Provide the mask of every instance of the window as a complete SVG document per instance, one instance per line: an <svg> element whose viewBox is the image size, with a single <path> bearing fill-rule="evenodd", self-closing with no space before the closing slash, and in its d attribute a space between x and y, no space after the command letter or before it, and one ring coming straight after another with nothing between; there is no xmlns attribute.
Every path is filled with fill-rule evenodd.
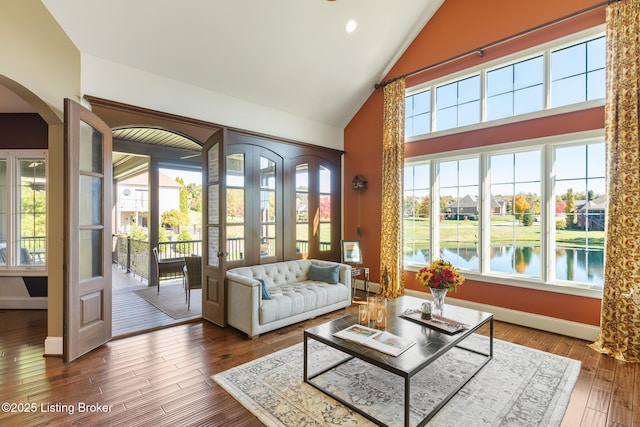
<svg viewBox="0 0 640 427"><path fill-rule="evenodd" d="M245 197L245 153L235 153L227 155L226 166L226 196L227 212L226 225L228 260L233 261L243 260L246 256L245 247L245 210L246 206Z"/></svg>
<svg viewBox="0 0 640 427"><path fill-rule="evenodd" d="M405 254L405 260L418 263L426 263L430 258L430 227L431 213L430 190L430 164L418 164L405 167L404 175L404 245L409 249Z"/></svg>
<svg viewBox="0 0 640 427"><path fill-rule="evenodd" d="M442 221L438 224L440 237L439 244L441 258L459 267L474 270L479 270L478 247L477 247L479 228L479 167L478 158L440 162L438 166L439 190L439 200Z"/></svg>
<svg viewBox="0 0 640 427"><path fill-rule="evenodd" d="M336 196L340 182L336 182L335 178L339 170L334 164L316 156L301 156L295 167L295 195L296 199L295 214L295 251L292 255L298 258L307 258L322 257L322 259L340 259L340 236L341 228L334 225L339 223L340 210L336 208L339 200ZM289 212L293 212L292 208Z"/></svg>
<svg viewBox="0 0 640 427"><path fill-rule="evenodd" d="M308 254L309 230L309 174L308 176L309 165L305 163L296 166L295 178L296 204L296 254Z"/></svg>
<svg viewBox="0 0 640 427"><path fill-rule="evenodd" d="M0 153L0 269L44 268L46 264L46 207L47 187L46 154L42 152L21 151Z"/></svg>
<svg viewBox="0 0 640 427"><path fill-rule="evenodd" d="M541 150L492 155L489 156L490 194L489 208L490 238L490 271L541 278L541 263L532 261L534 253L541 253L541 228L540 223L541 207Z"/></svg>
<svg viewBox="0 0 640 427"><path fill-rule="evenodd" d="M323 165L320 165L319 172L319 221L319 234L320 238L319 243L319 251L323 252L331 250L331 178L331 170Z"/></svg>
<svg viewBox="0 0 640 427"><path fill-rule="evenodd" d="M260 156L260 236L260 257L276 256L277 233L276 228L276 164L271 160L264 157Z"/></svg>
<svg viewBox="0 0 640 427"><path fill-rule="evenodd" d="M487 72L487 97L486 120L492 120L542 110L544 106L543 69L543 56L536 57Z"/></svg>
<svg viewBox="0 0 640 427"><path fill-rule="evenodd" d="M589 40L584 41L584 35L578 40L577 35L551 43L546 47L535 49L471 69L462 71L463 76L454 81L435 81L410 90L405 98L405 139L435 132L538 112L551 108L583 103L605 98L605 80L606 40L601 31L594 33L598 29L589 31Z"/></svg>
<svg viewBox="0 0 640 427"><path fill-rule="evenodd" d="M605 97L605 73L606 49L605 36L551 52L551 105L555 107L582 102Z"/></svg>
<svg viewBox="0 0 640 427"><path fill-rule="evenodd" d="M408 136L418 135L428 133L431 131L431 90L427 90L416 94L405 97L405 135Z"/></svg>
<svg viewBox="0 0 640 427"><path fill-rule="evenodd" d="M491 276L494 281L501 277L508 277L507 285L520 278L528 284L537 283L602 290L604 266L604 228L606 221L605 145L601 136L570 136L512 144L513 148L473 149L461 154L459 159L448 157L405 161L405 207L404 230L405 247L404 260L408 268L428 264L437 258L445 259L472 276ZM428 199L427 194L437 195L440 204L431 207L430 217L440 216L437 222L420 217L420 200ZM439 171L435 176L428 175L429 167ZM437 240L430 240L428 236L438 236ZM547 188L552 189L550 194L544 194Z"/></svg>
<svg viewBox="0 0 640 427"><path fill-rule="evenodd" d="M468 78L444 85L436 88L436 114L437 130L443 130L478 123L480 120L480 82L479 74Z"/></svg>
<svg viewBox="0 0 640 427"><path fill-rule="evenodd" d="M605 185L605 143L598 143L556 147L554 151L555 185L554 198L556 215L555 220L555 277L559 280L574 281L602 285L604 278L604 233L606 216L605 207L606 198Z"/></svg>

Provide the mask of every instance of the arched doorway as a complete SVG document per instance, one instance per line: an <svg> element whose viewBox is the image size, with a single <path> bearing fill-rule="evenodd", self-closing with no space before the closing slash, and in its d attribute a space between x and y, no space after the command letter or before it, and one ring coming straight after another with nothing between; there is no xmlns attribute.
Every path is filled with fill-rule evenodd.
<svg viewBox="0 0 640 427"><path fill-rule="evenodd" d="M62 354L63 306L62 302L63 288L63 249L52 246L53 242L62 242L64 221L62 203L64 197L63 184L63 120L60 112L56 112L36 94L12 79L0 74L0 115L12 116L6 120L14 125L14 133L2 133L12 137L1 142L0 148L4 150L17 150L29 148L47 151L47 164L46 187L48 204L46 210L46 240L44 252L38 255L42 261L40 266L24 270L20 268L2 272L4 286L0 293L0 301L3 291L13 295L20 295L24 297L3 302L3 308L25 308L46 311L46 325L45 354ZM44 134L33 134L33 123L41 123L44 128ZM15 116L20 116L24 128L16 124ZM31 135L28 145L20 135ZM37 290L33 289L34 283Z"/></svg>
<svg viewBox="0 0 640 427"><path fill-rule="evenodd" d="M189 186L189 200L195 196L188 177L201 170L201 138L207 139L221 128L214 124L87 96L93 112L106 122L112 129L114 149L114 237L132 227L145 236L143 241L136 241L135 246L142 255L137 258L136 265L126 265L124 269L138 275L144 285L156 286L158 278L150 248L157 247L162 257L201 255L199 228L192 219L188 226L177 226L164 229L158 226L163 222L162 214L171 209L170 192L177 191L175 178L180 177L185 189ZM179 298L178 289L181 285L181 277L174 281L162 282L162 289L167 285L171 287L158 293L151 289L135 289L137 296L141 296L148 302L162 308L165 313L138 318L139 327L134 326L136 319L124 314L124 322L118 323L119 308L115 303L122 295L114 288L114 336L129 334L194 319L189 310L199 306L201 298L191 298L191 308L186 312L172 300L170 308L165 304L168 292L173 292L174 298ZM116 237L115 256L120 267L127 262L121 248L126 246L120 237ZM114 271L114 286L118 275L119 271ZM177 198L173 210L179 210ZM141 309L128 310L124 308L125 313ZM183 171L173 175L171 171Z"/></svg>

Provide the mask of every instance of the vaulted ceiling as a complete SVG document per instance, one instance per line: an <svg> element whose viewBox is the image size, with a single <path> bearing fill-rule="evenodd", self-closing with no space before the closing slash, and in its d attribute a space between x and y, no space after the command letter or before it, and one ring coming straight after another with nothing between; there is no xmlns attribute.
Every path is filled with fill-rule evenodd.
<svg viewBox="0 0 640 427"><path fill-rule="evenodd" d="M82 53L193 85L207 90L343 129L374 89L374 84L380 81L444 0L191 0L187 1L163 0L41 0L52 15ZM352 18L357 24L355 31L347 34L345 27Z"/></svg>

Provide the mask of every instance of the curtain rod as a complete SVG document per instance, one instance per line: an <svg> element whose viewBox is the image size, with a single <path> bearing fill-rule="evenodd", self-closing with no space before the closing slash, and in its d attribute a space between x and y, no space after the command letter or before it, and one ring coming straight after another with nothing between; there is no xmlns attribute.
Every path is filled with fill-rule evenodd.
<svg viewBox="0 0 640 427"><path fill-rule="evenodd" d="M388 80L383 81L374 85L375 89L382 88L389 84L401 79L407 78L452 62L463 58L473 54L478 54L481 58L484 54L484 50L491 48L539 30L573 18L622 0L608 0L603 2L571 14L545 23L523 31L502 39L444 60L424 67Z"/></svg>

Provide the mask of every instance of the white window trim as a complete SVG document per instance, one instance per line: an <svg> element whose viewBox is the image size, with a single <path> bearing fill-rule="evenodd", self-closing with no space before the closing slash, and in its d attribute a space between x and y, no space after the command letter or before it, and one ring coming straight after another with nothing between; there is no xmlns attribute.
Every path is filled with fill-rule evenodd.
<svg viewBox="0 0 640 427"><path fill-rule="evenodd" d="M603 24L580 32L509 55L427 82L411 87L405 91L405 97L430 89L432 106L431 113L431 132L405 138L406 143L424 140L506 124L524 121L543 117L588 109L604 105L604 99L594 100L557 107L550 108L551 97L550 70L550 52L588 41L605 33L605 25ZM541 111L507 117L490 121L483 121L486 117L486 102L485 95L486 73L493 70L541 55L544 57L544 75L543 79L544 105ZM481 122L476 124L462 127L456 127L440 131L435 129L435 89L440 86L448 84L480 74L481 82Z"/></svg>
<svg viewBox="0 0 640 427"><path fill-rule="evenodd" d="M480 157L479 180L482 216L479 243L484 249L484 242L489 241L489 232L485 218L490 207L488 198L483 196L490 193L488 180L484 179L487 169L487 156L496 154L537 149L542 151L542 162L541 169L542 178L541 199L545 201L547 215L543 215L541 225L541 246L543 259L547 261L547 256L555 250L555 222L548 219L555 216L555 206L553 202L553 183L550 177L551 171L546 169L551 165L553 146L565 143L569 145L580 145L604 140L604 129L595 130L506 143L485 147L471 148L405 159L405 166L412 166L424 163L430 163L431 182L430 195L431 200L437 200L437 192L439 185L435 163L444 160L460 160L471 157ZM518 276L506 273L490 272L488 267L487 250L481 250L480 272L461 270L468 279L482 282L493 283L545 291L601 299L602 289L590 284L548 279L555 276L555 263L546 263L539 279ZM430 254L437 253L439 242L439 227L430 227ZM404 270L416 272L425 265L421 263L411 262L404 262ZM440 214L438 203L431 203L431 218L437 218Z"/></svg>
<svg viewBox="0 0 640 427"><path fill-rule="evenodd" d="M7 164L6 200L7 212L6 226L7 234L6 238L7 246L12 248L6 265L0 266L0 276L14 276L18 273L25 275L42 275L47 273L47 263L44 265L17 265L18 255L15 249L19 247L20 233L20 220L18 212L19 208L19 182L17 182L17 176L18 162L23 159L41 159L45 161L45 182L46 206L48 212L49 202L49 175L48 150L4 150L0 152L0 159L5 160ZM45 259L48 259L47 255L49 251L49 239L46 240ZM49 216L47 211L47 228L49 223Z"/></svg>

